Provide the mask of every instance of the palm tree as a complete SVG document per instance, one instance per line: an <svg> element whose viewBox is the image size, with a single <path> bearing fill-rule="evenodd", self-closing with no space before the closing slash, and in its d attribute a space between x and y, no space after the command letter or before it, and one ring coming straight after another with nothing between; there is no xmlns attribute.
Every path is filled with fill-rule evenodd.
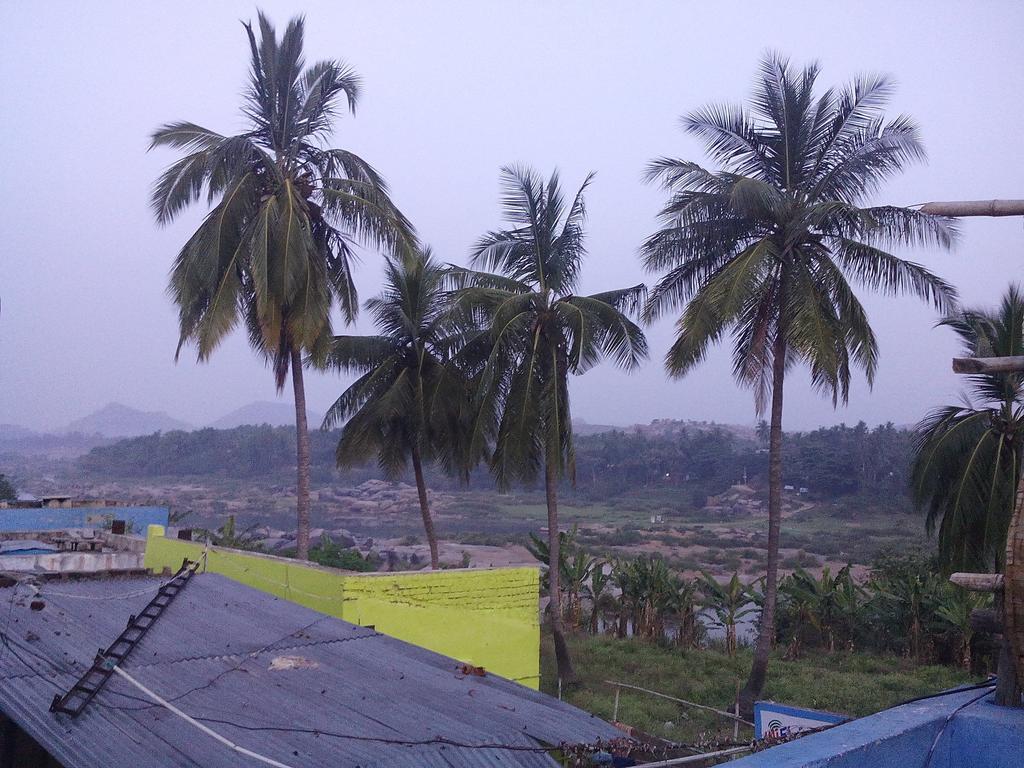
<svg viewBox="0 0 1024 768"><path fill-rule="evenodd" d="M186 343L195 343L200 361L204 361L241 320L255 349L270 362L279 392L291 371L295 402L297 435L297 548L300 559L309 557L309 449L301 355L331 336L331 307L336 301L347 321L355 317L358 301L349 267L353 239L390 249L411 243L411 227L390 201L384 181L372 167L350 151L323 147L342 104L354 112L360 89L359 79L349 67L337 61L321 61L306 68L302 53L304 24L301 17L292 20L280 39L264 14L259 14L259 41L251 25L246 24L251 56L251 70L243 110L249 129L230 137L189 122L166 123L153 134L150 148L169 147L186 152L155 182L151 202L158 223L166 224L204 196L212 207L203 222L179 252L172 268L169 291L178 307L180 334L176 358Z"/></svg>
<svg viewBox="0 0 1024 768"><path fill-rule="evenodd" d="M894 244L952 245L955 233L949 220L895 206L862 207L868 195L909 162L925 157L915 124L904 115L887 122L881 111L893 87L885 77L861 78L842 90L829 89L815 98L816 64L799 71L774 54L762 63L751 106L709 106L683 118L683 130L699 138L721 169L716 172L687 161L662 157L648 167L648 180L658 180L670 196L660 215L664 226L643 243L642 256L646 269L664 274L649 296L645 314L649 321L683 306L675 340L664 360L670 375L680 377L692 370L728 331L732 335L734 375L740 384L754 389L757 414L763 414L770 396L768 558L764 605L751 673L739 701L748 715L764 684L775 622L781 511L783 385L787 370L799 362L809 365L813 384L837 402L847 400L852 366L859 366L872 383L879 357L876 339L849 280L892 294L911 292L946 310L954 301L955 289L919 265L899 258L885 249Z"/></svg>
<svg viewBox="0 0 1024 768"><path fill-rule="evenodd" d="M941 566L948 570L1001 572L1005 555L1007 530L1013 511L1015 490L1019 479L1024 439L1024 389L1020 373L996 373L971 376L970 393L963 405L948 405L932 411L917 426L912 477L914 504L927 510L926 523L930 533L937 528ZM1011 284L997 309L964 309L939 323L954 330L969 356L1011 356L1024 354L1024 295L1019 287Z"/></svg>
<svg viewBox="0 0 1024 768"><path fill-rule="evenodd" d="M762 418L758 422L756 428L756 436L762 448L766 448L769 444L770 434L770 426L766 420Z"/></svg>
<svg viewBox="0 0 1024 768"><path fill-rule="evenodd" d="M550 594L554 603L551 619L559 676L568 683L575 677L564 636L559 601L558 485L561 478L576 479L568 382L569 374L582 374L606 357L624 369L634 369L646 355L646 340L641 329L625 314L639 309L646 291L642 285L585 296L576 294L586 251L584 244L584 192L590 181L589 175L567 207L556 171L546 183L534 171L520 167L502 168L504 214L511 228L486 233L473 249L472 260L501 275L464 270L461 302L479 316L490 330L492 348L479 373L479 417L475 440L481 442L492 436L494 444L491 466L500 487L507 487L516 480L530 482L543 472L548 516Z"/></svg>
<svg viewBox="0 0 1024 768"><path fill-rule="evenodd" d="M429 251L415 252L386 262L383 294L366 302L365 308L375 319L379 336L334 336L325 363L330 366L359 376L326 413L323 429L345 423L335 454L339 467L360 464L375 456L387 477L399 476L411 461L418 493L419 503L433 569L438 568L438 546L423 473L423 461L437 460L451 473L467 473L470 463L460 452L467 443L472 393L467 379L453 361L453 353L464 344L467 334L451 310L447 288L448 269L433 260Z"/></svg>

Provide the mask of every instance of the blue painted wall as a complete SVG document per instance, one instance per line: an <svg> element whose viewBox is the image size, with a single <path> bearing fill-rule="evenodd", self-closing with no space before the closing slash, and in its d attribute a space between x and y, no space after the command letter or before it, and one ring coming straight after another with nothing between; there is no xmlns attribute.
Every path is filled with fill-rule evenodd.
<svg viewBox="0 0 1024 768"><path fill-rule="evenodd" d="M116 507L25 508L0 508L0 532L50 531L77 528L109 529L111 519L121 519L129 522L128 533L145 536L148 524L167 526L169 511L167 507L149 506L120 506Z"/></svg>

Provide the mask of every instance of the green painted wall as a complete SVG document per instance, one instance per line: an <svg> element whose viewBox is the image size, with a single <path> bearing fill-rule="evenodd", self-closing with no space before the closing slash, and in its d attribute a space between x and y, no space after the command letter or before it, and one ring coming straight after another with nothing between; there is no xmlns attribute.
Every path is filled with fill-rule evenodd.
<svg viewBox="0 0 1024 768"><path fill-rule="evenodd" d="M356 624L371 625L383 633L491 671L535 689L539 687L539 570L531 567L358 574L267 555L210 547L206 554L206 569L266 592ZM161 526L149 526L144 566L157 572L165 568L176 570L184 559L201 560L205 547L201 544L166 538Z"/></svg>

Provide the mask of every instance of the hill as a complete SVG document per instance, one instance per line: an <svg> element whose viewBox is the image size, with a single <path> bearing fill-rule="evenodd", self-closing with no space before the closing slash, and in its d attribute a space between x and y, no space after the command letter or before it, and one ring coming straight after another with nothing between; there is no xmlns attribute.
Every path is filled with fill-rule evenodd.
<svg viewBox="0 0 1024 768"><path fill-rule="evenodd" d="M233 429L237 427L249 425L294 426L295 422L295 409L293 404L283 402L257 401L248 404L234 410L211 423L209 427L216 429ZM307 411L307 417L310 428L318 428L324 415Z"/></svg>
<svg viewBox="0 0 1024 768"><path fill-rule="evenodd" d="M622 431L627 428L612 425L598 424L593 424L583 419L573 418L573 431L576 436L586 436L618 431Z"/></svg>
<svg viewBox="0 0 1024 768"><path fill-rule="evenodd" d="M71 422L57 432L90 435L97 434L106 437L131 437L178 430L188 431L193 429L192 425L174 418L163 412L145 412L115 402L107 405L91 414Z"/></svg>

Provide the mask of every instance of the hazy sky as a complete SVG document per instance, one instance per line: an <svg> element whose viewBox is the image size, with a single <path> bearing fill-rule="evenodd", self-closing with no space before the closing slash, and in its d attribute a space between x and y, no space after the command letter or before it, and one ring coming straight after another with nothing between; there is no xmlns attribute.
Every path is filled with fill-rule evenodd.
<svg viewBox="0 0 1024 768"><path fill-rule="evenodd" d="M742 101L748 96L759 58L767 48L823 64L822 85L839 84L858 72L894 74L900 85L891 113L907 112L919 121L931 160L888 185L877 202L911 204L934 200L1024 196L1019 134L1024 120L1024 4L1017 2L627 2L467 2L262 3L280 28L298 11L307 15L307 59L344 58L365 78L358 114L339 123L333 143L360 153L385 174L397 201L441 259L463 263L475 237L498 224L499 166L524 161L547 173L557 165L568 188L596 170L589 197L589 254L584 289L598 290L647 281L636 258L637 244L654 229L661 193L640 183L646 161L663 153L703 162L701 147L678 129L678 115L712 101ZM56 427L114 400L204 424L246 402L276 398L271 375L238 333L202 366L188 353L175 365L176 314L164 291L172 258L202 216L198 209L165 229L156 227L148 207L149 186L174 155L166 150L147 154L148 134L162 122L184 118L225 133L242 128L239 107L248 61L242 20L256 17L250 2L8 2L0 3L0 74L4 92L0 151L0 420L40 428ZM865 302L882 344L881 368L873 393L860 383L840 411L810 391L805 370L792 375L787 387L786 427L798 429L842 421L911 423L934 405L957 398L962 384L949 371L956 346L949 331L934 329L935 313L914 300L868 297ZM652 361L632 376L602 367L572 382L575 415L594 422L623 424L666 417L754 423L752 397L731 382L727 350L720 350L685 381L667 381L660 363L673 329L670 319L649 329ZM921 251L910 254L959 287L966 304L992 304L1020 270L1024 224L1020 219L977 219L964 223L962 245L953 254ZM347 383L336 375L308 375L309 406L324 410ZM360 295L366 299L379 289L380 259L368 252L356 272Z"/></svg>

